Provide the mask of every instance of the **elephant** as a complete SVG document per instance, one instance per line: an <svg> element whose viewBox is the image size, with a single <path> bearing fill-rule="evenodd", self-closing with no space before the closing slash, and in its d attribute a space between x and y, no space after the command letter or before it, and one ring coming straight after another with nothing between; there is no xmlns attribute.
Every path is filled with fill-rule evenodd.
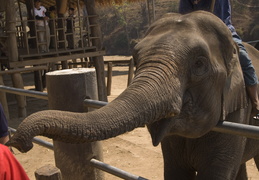
<svg viewBox="0 0 259 180"><path fill-rule="evenodd" d="M136 67L135 76L131 83L117 98L100 109L87 113L77 113L53 110L40 111L33 114L24 119L7 145L12 146L23 152L27 152L33 147L32 140L33 136L42 135L60 141L68 143L78 143L98 141L114 137L139 127L147 126L154 146L161 144L164 163L164 180L174 179L181 180L205 180L209 179L220 180L247 179L245 162L253 157L258 167L259 158L258 153L259 141L239 136L212 131L219 121L227 121L231 122L256 125L256 121L250 118L251 104L246 92L243 76L238 57L239 50L232 38L230 31L222 21L211 13L203 11L196 11L191 13L183 15L176 13L167 13L151 25L143 38L133 49L133 56ZM259 52L250 45L244 44L254 64L258 63Z"/></svg>

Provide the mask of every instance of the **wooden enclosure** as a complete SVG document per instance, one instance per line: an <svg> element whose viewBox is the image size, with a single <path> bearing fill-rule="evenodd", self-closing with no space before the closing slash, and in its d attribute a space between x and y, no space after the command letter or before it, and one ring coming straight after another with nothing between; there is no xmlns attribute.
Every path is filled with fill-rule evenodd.
<svg viewBox="0 0 259 180"><path fill-rule="evenodd" d="M68 68L68 60L73 61L73 68L80 64L80 67L86 67L90 60L95 67L97 75L99 100L107 101L106 87L105 86L103 55L105 55L102 45L102 40L98 14L96 13L94 0L41 0L41 5L48 9L54 10L48 13L53 13L45 23L43 29L38 29L36 26L37 20L33 10L36 3L32 0L0 0L1 5L0 12L0 60L2 73L11 74L7 71L13 71L12 78L14 83L14 87L23 88L23 83L20 73L31 67L38 66L43 66L45 70L47 65L48 71L57 70L55 64L61 64L63 69ZM42 81L42 70L37 70L34 72L35 76L35 89L42 91L44 87L44 83ZM69 32L67 28L68 8L74 8L73 27ZM50 34L49 36L50 42L49 46L47 40L44 41L40 40L39 33L43 34L47 37L47 31L49 27ZM68 38L72 39L72 46L68 47ZM41 51L41 46L46 46L48 51ZM26 107L25 103L22 107Z"/></svg>

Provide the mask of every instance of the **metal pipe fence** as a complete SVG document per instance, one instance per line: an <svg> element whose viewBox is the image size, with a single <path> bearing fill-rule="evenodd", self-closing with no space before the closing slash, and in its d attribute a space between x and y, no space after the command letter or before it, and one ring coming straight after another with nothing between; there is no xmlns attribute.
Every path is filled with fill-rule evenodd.
<svg viewBox="0 0 259 180"><path fill-rule="evenodd" d="M248 137L248 138L257 139L259 140L259 127L250 125L230 122L224 121L219 121L218 124L211 130L214 131L224 133ZM90 163L93 166L116 176L127 180L146 180L145 178L131 174L104 163L99 161L95 159L91 159ZM16 88L0 85L0 91L26 96L42 99L48 100L48 96L46 92L41 92ZM85 98L84 103L87 107L96 108L100 108L108 104L108 102L99 101L90 99L86 99ZM50 143L35 137L34 139L33 137L33 142L44 147L48 148L53 150L53 144ZM12 133L15 133L16 130L12 128L9 128Z"/></svg>
<svg viewBox="0 0 259 180"><path fill-rule="evenodd" d="M253 41L249 41L246 43L250 44L259 43L259 40L255 40Z"/></svg>
<svg viewBox="0 0 259 180"><path fill-rule="evenodd" d="M127 172L119 169L108 164L102 162L95 159L91 159L90 161L91 165L97 168L109 173L126 180L147 180L147 179L140 176L137 176Z"/></svg>
<svg viewBox="0 0 259 180"><path fill-rule="evenodd" d="M140 176L135 175L119 169L115 167L95 159L90 159L90 164L94 167L118 177L119 177L126 180L147 180L147 179ZM28 90L16 88L0 85L0 91L13 94L27 96L42 99L48 100L48 96L47 93L30 90ZM90 107L96 108L100 108L108 104L107 102L91 100L92 99L86 99L85 101L84 99L84 104ZM32 141L36 144L42 146L51 150L54 150L54 147L52 143L48 142L36 137L34 137ZM16 129L9 127L9 131L12 133L16 133Z"/></svg>
<svg viewBox="0 0 259 180"><path fill-rule="evenodd" d="M259 140L259 127L257 126L250 125L244 124L236 123L225 121L219 121L217 125L211 130L213 131L230 134L242 136L244 136L248 138L255 139Z"/></svg>
<svg viewBox="0 0 259 180"><path fill-rule="evenodd" d="M245 136L249 138L258 139L259 139L259 127L245 124L236 123L224 121L221 121L211 130L214 131L231 134ZM0 91L1 91L14 94L27 96L48 100L48 96L47 93L30 90L28 90L16 88L0 85ZM99 101L90 99L84 99L84 104L89 107L96 108L100 108L108 104L108 102Z"/></svg>
<svg viewBox="0 0 259 180"><path fill-rule="evenodd" d="M2 85L0 85L0 91L13 94L19 95L32 97L40 99L48 100L48 96L47 93L43 92L36 91L23 89L11 87L6 86Z"/></svg>
<svg viewBox="0 0 259 180"><path fill-rule="evenodd" d="M94 167L111 174L115 176L119 177L126 180L147 180L147 179L140 176L135 175L122 170L110 165L100 161L93 158L93 159L90 160L90 164ZM34 137L33 140L34 143L49 149L52 150L54 150L54 147L52 143L48 142L36 137ZM16 129L9 127L9 129L11 133L15 133L16 131Z"/></svg>

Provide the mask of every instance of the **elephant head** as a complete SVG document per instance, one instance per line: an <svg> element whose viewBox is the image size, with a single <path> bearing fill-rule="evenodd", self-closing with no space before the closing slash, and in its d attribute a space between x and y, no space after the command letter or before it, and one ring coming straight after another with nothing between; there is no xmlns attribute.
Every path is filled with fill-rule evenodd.
<svg viewBox="0 0 259 180"><path fill-rule="evenodd" d="M16 133L7 144L25 152L32 148L32 138L37 135L43 135L63 142L78 143L95 141L110 138L124 133L140 126L147 125L152 137L153 144L157 145L166 135L176 135L193 138L202 136L211 130L219 120L225 119L229 113L245 107L247 103L242 72L237 55L238 51L229 31L223 22L215 16L207 12L199 11L184 15L171 13L167 14L157 21L150 27L142 41L135 46L133 54L136 65L135 77L129 87L113 101L101 109L88 113L76 113L52 110L37 112L27 117L19 126Z"/></svg>

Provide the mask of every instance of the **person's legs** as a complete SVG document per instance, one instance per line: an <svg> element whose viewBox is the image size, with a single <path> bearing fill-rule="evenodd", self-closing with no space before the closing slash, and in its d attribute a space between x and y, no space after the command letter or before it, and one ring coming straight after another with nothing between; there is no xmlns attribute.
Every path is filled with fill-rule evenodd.
<svg viewBox="0 0 259 180"><path fill-rule="evenodd" d="M38 40L38 41L40 44L43 38L42 35L42 33L40 30L40 28L41 27L37 26L37 30L38 30L37 34L38 38L37 36ZM38 46L40 53L42 50L42 46L40 45Z"/></svg>
<svg viewBox="0 0 259 180"><path fill-rule="evenodd" d="M73 49L74 47L74 43L73 36L72 32L73 33L71 29L68 29L67 31L68 35L67 36L68 48Z"/></svg>
<svg viewBox="0 0 259 180"><path fill-rule="evenodd" d="M37 26L38 34L38 39L39 43L44 43L45 41L45 31L44 33L45 29L44 26ZM40 44L39 47L40 52L41 52L45 51L46 53L46 45L42 44Z"/></svg>
<svg viewBox="0 0 259 180"><path fill-rule="evenodd" d="M247 92L252 104L251 118L259 114L259 101L257 89L258 79L253 66L251 60L248 55L246 50L242 43L242 41L238 35L233 35L233 40L238 44L239 48L239 56L241 67L243 72L244 78L245 83ZM259 118L255 118L258 119L259 121Z"/></svg>

